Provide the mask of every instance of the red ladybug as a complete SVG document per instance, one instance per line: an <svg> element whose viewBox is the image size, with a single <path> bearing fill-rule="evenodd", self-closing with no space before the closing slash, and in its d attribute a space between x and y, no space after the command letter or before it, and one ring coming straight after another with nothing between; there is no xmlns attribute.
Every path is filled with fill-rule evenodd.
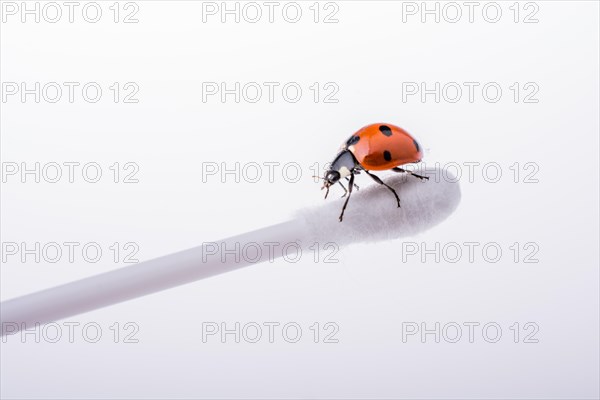
<svg viewBox="0 0 600 400"><path fill-rule="evenodd" d="M421 146L411 135L401 128L390 124L376 123L364 127L352 135L342 146L339 153L332 162L330 168L325 174L323 188L327 188L326 199L331 185L338 183L344 188L345 193L342 197L348 195L339 218L341 222L353 188L359 188L354 183L354 175L363 171L378 183L388 188L395 196L399 208L400 200L395 190L384 182L378 177L370 172L370 170L390 170L403 173L408 173L422 180L428 180L429 178L411 172L398 167L405 164L420 162L423 155ZM348 190L340 181L341 177L348 179Z"/></svg>

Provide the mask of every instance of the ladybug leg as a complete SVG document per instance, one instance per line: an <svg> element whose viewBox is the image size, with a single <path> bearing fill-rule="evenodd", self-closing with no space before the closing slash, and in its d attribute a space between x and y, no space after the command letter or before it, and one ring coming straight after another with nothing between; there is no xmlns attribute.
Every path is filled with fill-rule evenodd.
<svg viewBox="0 0 600 400"><path fill-rule="evenodd" d="M360 189L358 185L354 184L354 187L357 189L355 190L359 190ZM347 176L346 179L348 181L350 180ZM357 174L360 172L356 172Z"/></svg>
<svg viewBox="0 0 600 400"><path fill-rule="evenodd" d="M341 196L342 198L346 196L348 192L345 186L339 181L338 182L343 189L344 190L344 194Z"/></svg>
<svg viewBox="0 0 600 400"><path fill-rule="evenodd" d="M399 197L394 189L388 185L383 182L380 178L366 170L364 170L367 175L368 175L374 180L378 183L385 186L386 187L393 193L397 201L397 206L400 207L400 201Z"/></svg>
<svg viewBox="0 0 600 400"><path fill-rule="evenodd" d="M346 208L350 198L354 184L354 174L351 174L349 180L348 195L344 203L341 213L339 217L339 221L342 222L343 218L344 212Z"/></svg>
<svg viewBox="0 0 600 400"><path fill-rule="evenodd" d="M408 173L422 180L429 180L429 177L424 176L416 174L410 171L408 171L398 167L395 167L391 169L395 172L404 173Z"/></svg>

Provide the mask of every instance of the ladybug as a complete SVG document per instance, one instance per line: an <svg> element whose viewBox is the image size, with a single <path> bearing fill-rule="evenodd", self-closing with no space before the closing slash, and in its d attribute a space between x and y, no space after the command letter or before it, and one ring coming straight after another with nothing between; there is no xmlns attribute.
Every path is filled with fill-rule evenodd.
<svg viewBox="0 0 600 400"><path fill-rule="evenodd" d="M330 169L325 172L323 189L327 189L326 198L332 185L339 183L345 191L343 197L347 196L339 218L341 222L353 188L360 189L354 182L354 175L364 172L379 184L389 189L395 197L398 207L400 207L400 200L395 190L369 171L390 170L401 173L407 173L422 180L430 179L398 167L406 164L420 162L423 155L422 149L418 142L408 133L400 127L385 123L378 123L365 126L352 135L348 140L343 143L337 155L331 163ZM342 177L348 181L348 190L341 181Z"/></svg>

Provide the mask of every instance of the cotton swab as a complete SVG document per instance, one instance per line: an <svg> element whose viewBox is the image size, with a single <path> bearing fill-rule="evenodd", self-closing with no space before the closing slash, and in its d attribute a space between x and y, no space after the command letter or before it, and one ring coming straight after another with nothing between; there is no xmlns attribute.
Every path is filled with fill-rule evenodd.
<svg viewBox="0 0 600 400"><path fill-rule="evenodd" d="M448 217L457 207L461 197L459 183L449 178L447 170L442 174L439 169L419 170L419 174L436 178L425 182L406 175L395 175L384 180L396 190L401 200L401 208L397 208L396 202L389 190L384 187L375 184L354 192L342 222L338 218L343 200L328 201L325 205L299 211L293 220L179 252L6 301L0 303L1 335L11 334L23 329L69 317L237 269L281 256L281 252L272 252L275 244L297 243L300 248L306 248L312 244L332 242L341 245L357 242L371 242L410 236L424 231L438 224ZM253 257L224 257L220 249L244 248L250 244L253 248Z"/></svg>

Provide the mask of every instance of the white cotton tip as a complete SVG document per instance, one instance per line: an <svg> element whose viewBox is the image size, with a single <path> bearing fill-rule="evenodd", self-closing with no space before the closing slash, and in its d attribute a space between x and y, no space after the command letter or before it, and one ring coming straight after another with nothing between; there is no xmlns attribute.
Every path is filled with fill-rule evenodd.
<svg viewBox="0 0 600 400"><path fill-rule="evenodd" d="M356 177L355 182L360 186L360 190L354 189L341 222L339 218L345 198L331 199L344 193L339 185L332 186L326 204L302 210L298 214L298 218L304 221L311 240L319 243L334 242L341 245L356 242L371 242L411 236L425 231L444 221L458 206L461 196L459 184L450 172L431 168L413 171L417 174L430 177L430 180L422 180L406 173L391 175L378 174L383 181L396 190L402 206L398 208L394 195L388 188L375 182L364 172Z"/></svg>

